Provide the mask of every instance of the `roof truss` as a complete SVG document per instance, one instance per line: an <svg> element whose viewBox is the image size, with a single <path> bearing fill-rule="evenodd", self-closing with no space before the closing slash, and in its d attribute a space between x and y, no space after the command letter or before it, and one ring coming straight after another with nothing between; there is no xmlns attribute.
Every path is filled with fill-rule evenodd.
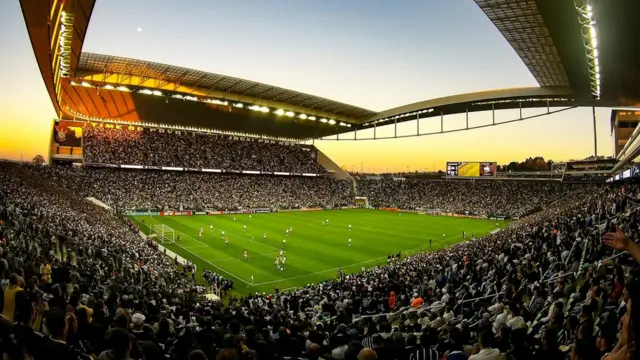
<svg viewBox="0 0 640 360"><path fill-rule="evenodd" d="M248 80L163 64L113 56L90 53L82 53L79 60L78 69L98 72L117 73L129 76L133 75L173 82L184 85L200 86L204 88L277 102L298 107L320 110L346 118L351 118L356 122L360 122L374 116L377 112L316 96Z"/></svg>
<svg viewBox="0 0 640 360"><path fill-rule="evenodd" d="M565 69L552 38L534 0L474 0L498 29L523 61L540 86L558 86L565 87L570 85Z"/></svg>

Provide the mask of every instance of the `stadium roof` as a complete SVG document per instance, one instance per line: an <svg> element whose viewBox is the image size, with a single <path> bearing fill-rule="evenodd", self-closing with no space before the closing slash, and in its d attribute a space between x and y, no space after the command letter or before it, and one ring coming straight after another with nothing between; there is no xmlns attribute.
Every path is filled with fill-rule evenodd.
<svg viewBox="0 0 640 360"><path fill-rule="evenodd" d="M570 87L577 100L599 99L621 106L637 106L640 102L640 80L639 76L640 52L637 45L637 15L640 11L640 2L631 0L474 0L498 29L520 57L541 87L552 86ZM594 100L594 105L599 106L599 102Z"/></svg>
<svg viewBox="0 0 640 360"><path fill-rule="evenodd" d="M252 81L175 66L119 57L81 52L95 0L34 1L20 0L25 21L40 70L58 116L64 118L106 119L208 128L227 131L253 133L300 139L324 137L367 127L434 116L477 111L535 107L588 106L636 106L640 104L639 51L635 43L635 16L640 10L640 2L632 0L543 0L475 0L521 58L539 84L539 88L508 89L450 96L402 106L377 113L373 111L312 95ZM598 28L598 42L593 35Z"/></svg>
<svg viewBox="0 0 640 360"><path fill-rule="evenodd" d="M334 118L344 118L353 124L369 118L376 114L374 111L332 100L279 87L239 78L180 67L152 62L120 57L90 53L82 53L77 68L77 73L89 72L102 73L111 73L157 79L178 84L199 87L223 93L240 95L240 98L253 98L262 103L305 109L307 112L318 111Z"/></svg>

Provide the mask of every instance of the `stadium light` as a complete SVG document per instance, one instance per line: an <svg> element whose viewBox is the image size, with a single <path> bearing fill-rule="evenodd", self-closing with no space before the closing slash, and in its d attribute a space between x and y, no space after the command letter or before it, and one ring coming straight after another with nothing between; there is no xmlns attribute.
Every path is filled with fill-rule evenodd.
<svg viewBox="0 0 640 360"><path fill-rule="evenodd" d="M93 87L93 85L86 82L82 82L81 85L84 87Z"/></svg>
<svg viewBox="0 0 640 360"><path fill-rule="evenodd" d="M153 90L151 93L156 96L161 96L163 95L162 92L161 92L157 90Z"/></svg>
<svg viewBox="0 0 640 360"><path fill-rule="evenodd" d="M234 103L233 106L239 108L243 108L244 106L244 104L240 103Z"/></svg>
<svg viewBox="0 0 640 360"><path fill-rule="evenodd" d="M329 121L325 118L321 118L319 121L323 123L327 123Z"/></svg>
<svg viewBox="0 0 640 360"><path fill-rule="evenodd" d="M294 116L294 112L290 111L288 111L284 114L289 117L293 117Z"/></svg>
<svg viewBox="0 0 640 360"><path fill-rule="evenodd" d="M132 91L128 88L124 86L120 86L116 87L116 90L125 92L129 92Z"/></svg>
<svg viewBox="0 0 640 360"><path fill-rule="evenodd" d="M113 86L109 84L108 84L103 87L106 89L111 90L115 89L114 86Z"/></svg>
<svg viewBox="0 0 640 360"><path fill-rule="evenodd" d="M336 124L336 121L332 119L330 119L329 118L328 123L332 125Z"/></svg>
<svg viewBox="0 0 640 360"><path fill-rule="evenodd" d="M198 98L194 96L184 96L183 98L186 100L194 101L198 101Z"/></svg>
<svg viewBox="0 0 640 360"><path fill-rule="evenodd" d="M299 117L301 119L307 119L307 115L305 114L299 114L298 118Z"/></svg>
<svg viewBox="0 0 640 360"><path fill-rule="evenodd" d="M583 44L585 48L589 70L591 88L592 94L595 99L599 99L601 94L601 79L599 63L599 56L597 35L596 26L592 7L588 0L574 0L574 5L579 16L579 22L582 28L581 31L583 38ZM581 5L580 5L576 2L581 2Z"/></svg>
<svg viewBox="0 0 640 360"><path fill-rule="evenodd" d="M316 117L314 116L310 116L309 115L308 120L315 121L316 119Z"/></svg>
<svg viewBox="0 0 640 360"><path fill-rule="evenodd" d="M285 111L281 109L278 109L273 112L278 115L282 115L286 112Z"/></svg>
<svg viewBox="0 0 640 360"><path fill-rule="evenodd" d="M72 50L72 42L74 23L74 15L62 10L60 17L60 30L58 39L59 53L59 73L61 77L68 77L70 73L71 58Z"/></svg>

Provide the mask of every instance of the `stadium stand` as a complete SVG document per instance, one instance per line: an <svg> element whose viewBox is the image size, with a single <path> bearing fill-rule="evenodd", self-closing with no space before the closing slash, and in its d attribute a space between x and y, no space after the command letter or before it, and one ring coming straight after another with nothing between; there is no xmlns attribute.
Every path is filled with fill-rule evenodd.
<svg viewBox="0 0 640 360"><path fill-rule="evenodd" d="M72 191L78 191L85 197L94 197L102 200L112 207L121 210L152 209L228 210L237 209L268 208L274 207L283 209L306 207L338 207L354 204L349 181L335 180L328 177L298 177L255 175L220 174L189 172L155 171L97 168L42 167L38 170L39 176L53 181L62 180L61 185ZM114 184L127 184L127 186L111 186Z"/></svg>
<svg viewBox="0 0 640 360"><path fill-rule="evenodd" d="M544 205L556 200L561 199L575 191L579 187L555 182L526 182L504 181L472 181L458 180L452 181L381 178L372 180L363 179L358 181L358 195L367 197L370 205L377 207L397 207L403 209L437 209L442 212L463 213L468 213L480 215L495 214L501 214L513 217L519 217L540 209Z"/></svg>
<svg viewBox="0 0 640 360"><path fill-rule="evenodd" d="M199 287L124 220L84 199L74 187L81 183L90 189L117 172L85 171L79 173L5 162L0 164L0 230L2 237L0 264L1 289L0 350L5 359L82 359L92 355L100 359L376 359L504 359L565 358L596 359L610 353L608 359L632 359L639 330L633 305L640 301L637 273L631 270L640 258L638 242L640 212L637 187L577 186L567 198L547 205L544 210L523 218L499 233L436 251L394 260L387 265L289 292L230 298L227 305L193 299ZM526 182L531 194L549 189ZM112 183L111 188L122 188L130 184Z"/></svg>
<svg viewBox="0 0 640 360"><path fill-rule="evenodd" d="M145 128L141 131L133 131L128 128L121 129L98 127L88 125L83 128L85 162L96 164L115 164L195 168L234 170L322 174L328 172L316 162L316 149L292 143L263 139L256 139L237 136L205 134L185 131Z"/></svg>

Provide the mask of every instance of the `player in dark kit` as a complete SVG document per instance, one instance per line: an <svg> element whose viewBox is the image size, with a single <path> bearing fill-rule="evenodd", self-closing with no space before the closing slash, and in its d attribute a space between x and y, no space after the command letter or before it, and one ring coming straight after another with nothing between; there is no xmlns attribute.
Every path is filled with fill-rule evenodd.
<svg viewBox="0 0 640 360"><path fill-rule="evenodd" d="M432 239L429 239L429 245L431 248L432 244Z"/></svg>

